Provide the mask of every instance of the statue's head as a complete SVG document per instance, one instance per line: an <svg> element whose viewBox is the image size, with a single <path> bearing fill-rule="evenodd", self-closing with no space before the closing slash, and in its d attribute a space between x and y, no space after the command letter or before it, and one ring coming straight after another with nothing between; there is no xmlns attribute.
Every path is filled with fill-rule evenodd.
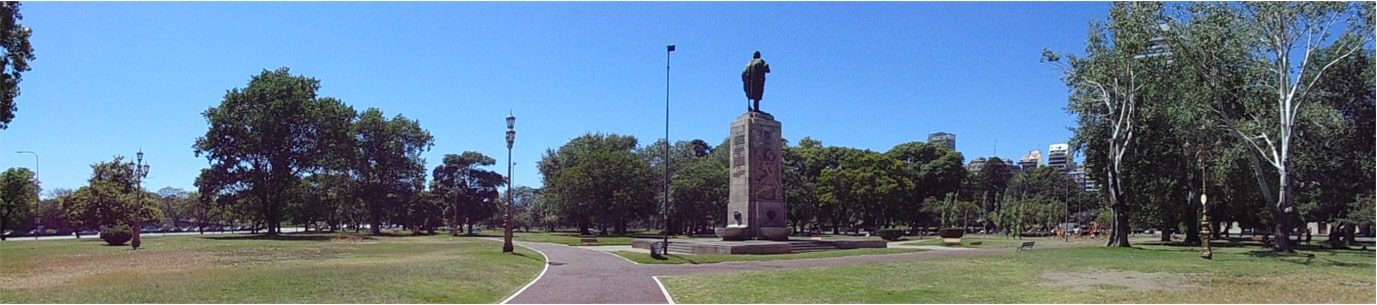
<svg viewBox="0 0 1377 305"><path fill-rule="evenodd" d="M761 55L759 51L755 51L753 55L754 60L755 59L757 59L761 58Z"/></svg>

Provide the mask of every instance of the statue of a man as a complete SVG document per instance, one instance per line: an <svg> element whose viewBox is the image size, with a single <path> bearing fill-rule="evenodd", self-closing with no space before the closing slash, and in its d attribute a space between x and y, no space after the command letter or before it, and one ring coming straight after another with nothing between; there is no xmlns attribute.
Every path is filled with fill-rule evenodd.
<svg viewBox="0 0 1377 305"><path fill-rule="evenodd" d="M749 62L742 74L743 88L748 99L748 111L760 112L759 103L763 96L766 74L770 72L769 65L762 59L759 51L755 51L753 55L753 59ZM754 107L749 103L754 100Z"/></svg>

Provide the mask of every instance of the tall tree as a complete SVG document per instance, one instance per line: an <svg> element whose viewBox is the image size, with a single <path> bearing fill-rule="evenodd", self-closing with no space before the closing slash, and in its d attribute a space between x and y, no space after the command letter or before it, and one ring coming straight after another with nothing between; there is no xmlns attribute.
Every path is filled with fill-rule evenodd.
<svg viewBox="0 0 1377 305"><path fill-rule="evenodd" d="M496 161L492 158L477 152L467 151L461 154L446 154L442 162L433 169L432 174L431 192L443 200L452 228L452 234L458 235L463 225L468 224L470 234L472 234L473 225L489 218L498 211L499 193L498 187L506 185L506 177L494 171L481 168L494 165Z"/></svg>
<svg viewBox="0 0 1377 305"><path fill-rule="evenodd" d="M417 121L408 119L400 114L389 120L385 118L381 110L373 107L361 113L353 129L359 148L359 159L355 167L357 178L360 182L359 189L359 197L364 200L373 234L378 235L384 220L390 215L404 212L405 203L411 202L423 190L425 183L425 160L419 156L433 145L433 138L428 131L422 129Z"/></svg>
<svg viewBox="0 0 1377 305"><path fill-rule="evenodd" d="M164 215L171 224L176 227L176 221L184 218L189 210L187 206L190 201L187 199L188 192L182 189L168 186L158 190L158 197L159 203Z"/></svg>
<svg viewBox="0 0 1377 305"><path fill-rule="evenodd" d="M19 83L22 79L22 73L31 70L28 62L35 59L33 48L29 41L32 32L31 28L26 27L18 22L24 18L20 11L21 4L17 1L0 2L0 46L4 52L0 59L0 92L0 129L6 129L18 110L15 98L20 95Z"/></svg>
<svg viewBox="0 0 1377 305"><path fill-rule="evenodd" d="M324 166L323 162L337 143L349 143L349 126L356 112L352 108L333 98L320 98L316 93L320 86L316 79L291 74L288 68L283 67L273 71L265 70L251 79L246 87L228 90L219 106L210 108L202 113L211 127L204 136L198 137L193 147L197 157L204 155L210 163L210 173L201 177L213 177L219 189L243 190L259 205L254 216L265 223L269 234L279 234L288 192L300 179L302 174Z"/></svg>
<svg viewBox="0 0 1377 305"><path fill-rule="evenodd" d="M671 234L683 233L694 234L699 230L714 227L720 224L725 225L724 212L727 208L729 185L729 169L725 160L704 157L692 159L673 175L670 188L672 203L669 208Z"/></svg>
<svg viewBox="0 0 1377 305"><path fill-rule="evenodd" d="M1270 202L1278 241L1274 249L1283 252L1293 251L1289 238L1297 216L1293 187L1296 171L1294 157L1299 136L1298 128L1306 123L1305 108L1323 91L1316 85L1333 76L1331 70L1347 58L1370 50L1373 37L1373 2L1285 2L1263 3L1246 2L1241 4L1204 4L1190 7L1188 23L1182 24L1185 34L1209 33L1208 40L1202 35L1182 35L1178 44L1186 55L1182 58L1216 91L1215 98L1221 118L1230 132L1254 152L1254 171L1259 181L1264 180L1267 175L1258 164L1263 162L1275 172L1274 183L1260 183ZM1234 60L1252 68L1242 80L1241 86L1222 86L1240 77L1223 73L1216 67L1227 60ZM1242 59L1210 55L1220 51L1231 56L1242 51ZM1230 99L1238 99L1237 107L1225 107ZM1238 41L1234 44L1224 44L1218 49L1219 41ZM1226 92L1240 92L1230 97Z"/></svg>
<svg viewBox="0 0 1377 305"><path fill-rule="evenodd" d="M1128 247L1129 222L1131 199L1124 187L1125 157L1135 142L1135 132L1140 121L1138 107L1145 101L1144 86L1151 83L1170 56L1158 56L1151 47L1163 13L1163 4L1150 2L1117 2L1112 5L1108 21L1092 21L1085 57L1061 55L1045 50L1043 60L1057 64L1064 72L1063 80L1072 90L1067 111L1077 115L1080 126L1076 129L1072 144L1078 149L1086 152L1086 166L1092 170L1106 173L1097 181L1105 181L1114 218L1107 246Z"/></svg>
<svg viewBox="0 0 1377 305"><path fill-rule="evenodd" d="M19 230L17 224L21 223L27 218L32 206L38 201L39 183L34 172L26 168L10 168L0 174L0 231L11 230Z"/></svg>

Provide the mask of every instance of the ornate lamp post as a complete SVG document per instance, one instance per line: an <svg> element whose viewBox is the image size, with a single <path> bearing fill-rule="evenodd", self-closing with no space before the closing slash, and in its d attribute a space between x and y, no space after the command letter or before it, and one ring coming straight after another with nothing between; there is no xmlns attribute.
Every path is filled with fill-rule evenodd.
<svg viewBox="0 0 1377 305"><path fill-rule="evenodd" d="M142 213L142 198L143 194L141 185L143 179L147 176L149 169L149 165L142 163L144 155L141 149L136 155L138 159L131 169L132 171L132 177L135 181L135 185L134 192L136 192L137 208L135 214L135 218L136 222L132 225L132 229L133 233L131 245L133 249L138 249L141 244L141 239L140 239L143 216Z"/></svg>
<svg viewBox="0 0 1377 305"><path fill-rule="evenodd" d="M34 180L39 182L39 168L38 153L31 151L19 151L15 152L21 154L25 153L32 154L35 159L35 166L34 171L35 175ZM35 216L34 218L39 232L34 235L36 241L40 235L42 235L43 228L42 223L42 216ZM42 194L36 194L36 198L37 202L41 203L41 199L39 196ZM41 189L36 191L41 193Z"/></svg>
<svg viewBox="0 0 1377 305"><path fill-rule="evenodd" d="M507 207L505 215L503 252L508 253L514 251L512 240L513 232L512 221L513 223L512 212L513 208L512 179L512 166L511 159L512 149L516 132L514 130L514 123L516 119L510 112L506 118L507 128L506 135L506 139L508 150L508 186Z"/></svg>
<svg viewBox="0 0 1377 305"><path fill-rule="evenodd" d="M1206 189L1206 181L1205 174L1206 167L1205 162L1207 159L1207 153L1202 145L1200 158L1202 167L1201 180L1202 183L1200 201L1202 208L1201 239L1203 247L1203 251L1200 256L1205 259L1212 259L1212 252L1210 247L1211 231L1208 215L1208 211Z"/></svg>

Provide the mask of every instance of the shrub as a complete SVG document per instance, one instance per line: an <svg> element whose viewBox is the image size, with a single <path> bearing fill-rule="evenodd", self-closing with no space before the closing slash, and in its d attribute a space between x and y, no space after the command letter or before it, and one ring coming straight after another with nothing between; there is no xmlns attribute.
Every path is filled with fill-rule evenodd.
<svg viewBox="0 0 1377 305"><path fill-rule="evenodd" d="M939 236L943 238L961 238L964 234L965 230L962 228L943 228L938 230Z"/></svg>
<svg viewBox="0 0 1377 305"><path fill-rule="evenodd" d="M132 239L132 231L128 225L117 225L101 231L100 237L110 245L123 245L127 242Z"/></svg>
<svg viewBox="0 0 1377 305"><path fill-rule="evenodd" d="M904 236L904 230L900 229L881 229L877 231L877 232L880 237L886 240L895 241Z"/></svg>

